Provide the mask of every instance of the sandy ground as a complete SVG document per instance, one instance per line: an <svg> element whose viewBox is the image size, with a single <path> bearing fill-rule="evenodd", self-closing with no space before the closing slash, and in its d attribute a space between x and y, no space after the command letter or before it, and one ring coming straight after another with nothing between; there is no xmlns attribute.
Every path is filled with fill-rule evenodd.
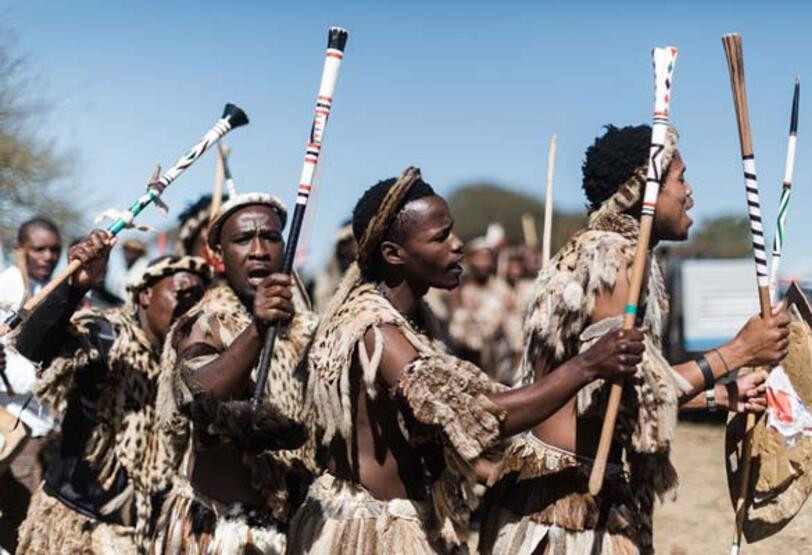
<svg viewBox="0 0 812 555"><path fill-rule="evenodd" d="M673 461L680 475L680 486L676 502L668 502L657 507L654 526L657 555L718 554L729 553L733 530L733 511L727 491L723 457L724 433L723 426L687 423L679 423ZM808 502L790 524L775 536L752 545L743 545L741 551L742 555L761 554L778 554L783 555L812 553L812 502Z"/></svg>

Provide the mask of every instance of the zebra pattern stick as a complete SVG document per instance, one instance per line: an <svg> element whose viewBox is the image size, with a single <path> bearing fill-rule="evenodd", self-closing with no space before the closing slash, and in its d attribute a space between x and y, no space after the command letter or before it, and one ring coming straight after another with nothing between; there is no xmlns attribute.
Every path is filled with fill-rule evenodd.
<svg viewBox="0 0 812 555"><path fill-rule="evenodd" d="M248 119L245 113L238 107L230 103L226 105L222 116L204 136L200 142L194 146L157 180L148 184L146 193L133 203L128 210L108 226L107 230L115 236L132 224L135 218L151 203L160 203L160 197L166 188L197 160L212 145L232 130L248 123ZM21 310L12 312L4 323L6 331L16 328L23 320L23 316L33 310L59 286L69 278L82 265L78 260L74 260L35 295L25 302Z"/></svg>
<svg viewBox="0 0 812 555"><path fill-rule="evenodd" d="M632 329L635 325L641 288L647 264L650 240L658 195L663 175L663 158L669 121L672 76L678 49L671 47L663 47L652 50L655 87L655 97L648 169L641 213L640 229L633 263L623 324L623 329ZM597 495L601 490L621 399L622 384L616 382L611 385L608 403L604 417L598 448L589 481L589 490L592 495Z"/></svg>
<svg viewBox="0 0 812 555"><path fill-rule="evenodd" d="M314 119L312 124L297 193L296 203L283 259L282 273L291 274L299 237L304 221L304 217L313 184L326 126L332 105L334 91L336 86L348 36L347 30L339 27L330 27L328 34L328 42L323 70L316 103ZM279 325L268 327L258 366L258 375L255 389L251 402L251 409L257 410L265 388Z"/></svg>
<svg viewBox="0 0 812 555"><path fill-rule="evenodd" d="M784 179L783 181L772 251L770 273L770 290L772 303L776 303L778 292L778 285L777 281L782 253L784 234L793 176L797 139L800 81L796 75L792 105L790 127L787 150Z"/></svg>
<svg viewBox="0 0 812 555"><path fill-rule="evenodd" d="M760 304L762 318L769 318L772 314L763 227L760 206L759 192L755 165L745 85L742 44L740 33L731 33L723 36L722 40L726 55L730 76L733 98L736 112L744 172L745 183ZM732 555L739 553L743 525L745 517L750 479L752 435L756 422L755 414L749 413L746 419L746 427L742 443L740 488L735 507L735 531L731 551Z"/></svg>

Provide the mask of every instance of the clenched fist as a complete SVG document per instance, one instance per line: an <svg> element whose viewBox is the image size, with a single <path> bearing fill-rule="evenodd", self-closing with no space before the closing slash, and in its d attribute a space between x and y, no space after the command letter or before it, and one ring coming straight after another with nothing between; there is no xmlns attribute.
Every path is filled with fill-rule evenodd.
<svg viewBox="0 0 812 555"><path fill-rule="evenodd" d="M71 284L78 289L85 290L89 289L103 276L108 260L110 251L116 242L116 237L109 232L99 229L95 229L68 251L68 261L79 260L82 265L71 277Z"/></svg>
<svg viewBox="0 0 812 555"><path fill-rule="evenodd" d="M588 367L587 371L592 380L601 378L609 380L634 375L637 365L641 362L644 349L643 340L643 332L637 328L629 330L615 330L606 334L582 354L585 363Z"/></svg>
<svg viewBox="0 0 812 555"><path fill-rule="evenodd" d="M292 279L288 274L274 273L265 278L256 290L253 313L254 317L261 327L267 327L279 322L283 322L292 318L294 311L292 300Z"/></svg>

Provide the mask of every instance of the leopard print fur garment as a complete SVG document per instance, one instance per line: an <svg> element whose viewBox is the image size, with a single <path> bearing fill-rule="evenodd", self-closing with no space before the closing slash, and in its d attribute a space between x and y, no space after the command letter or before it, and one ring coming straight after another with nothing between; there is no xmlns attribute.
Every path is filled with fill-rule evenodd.
<svg viewBox="0 0 812 555"><path fill-rule="evenodd" d="M71 318L70 338L50 365L41 372L36 387L38 398L61 414L65 409L74 385L74 377L91 363L99 360L101 355L91 339L96 320L104 319L111 323L115 338L107 357L108 368L98 401L98 423L91 431L84 458L98 472L97 478L104 488L110 488L120 469L124 468L130 480L126 490L101 510L110 513L134 502L136 509L135 538L142 549L149 536L149 523L152 512L152 496L168 487L173 471L171 457L155 433L156 421L155 403L160 366L159 351L151 345L136 320L133 307L127 306L120 309L80 311Z"/></svg>

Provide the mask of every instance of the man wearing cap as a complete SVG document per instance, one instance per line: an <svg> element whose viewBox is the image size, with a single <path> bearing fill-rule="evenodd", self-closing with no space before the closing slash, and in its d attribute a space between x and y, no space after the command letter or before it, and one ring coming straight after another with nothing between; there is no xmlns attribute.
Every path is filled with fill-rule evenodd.
<svg viewBox="0 0 812 555"><path fill-rule="evenodd" d="M291 278L280 272L284 247L282 235L287 212L279 200L268 194L241 194L223 204L209 227L208 244L218 262L223 263L225 280L211 287L199 304L180 319L169 334L163 356L158 398L160 426L178 459L180 474L163 508L152 547L153 553L242 552L285 553L287 520L306 489L314 465L313 442L306 442L304 399L306 376L298 366L315 327L316 317L307 311L294 311ZM253 413L246 402L253 390L257 364L267 328L284 321L284 330L277 338L262 406Z"/></svg>
<svg viewBox="0 0 812 555"><path fill-rule="evenodd" d="M35 391L39 399L62 414L61 439L41 485L33 497L26 520L20 528L18 553L82 552L87 553L136 553L144 550L150 534L150 521L172 474L165 451L155 437L155 400L162 342L173 320L201 298L209 277L209 269L203 260L191 257L165 257L155 260L131 288L131 304L119 309L74 311L87 291L104 270L115 237L105 231L95 230L71 249L67 258L81 260L83 267L44 301L23 326L15 344L21 354L41 364Z"/></svg>

